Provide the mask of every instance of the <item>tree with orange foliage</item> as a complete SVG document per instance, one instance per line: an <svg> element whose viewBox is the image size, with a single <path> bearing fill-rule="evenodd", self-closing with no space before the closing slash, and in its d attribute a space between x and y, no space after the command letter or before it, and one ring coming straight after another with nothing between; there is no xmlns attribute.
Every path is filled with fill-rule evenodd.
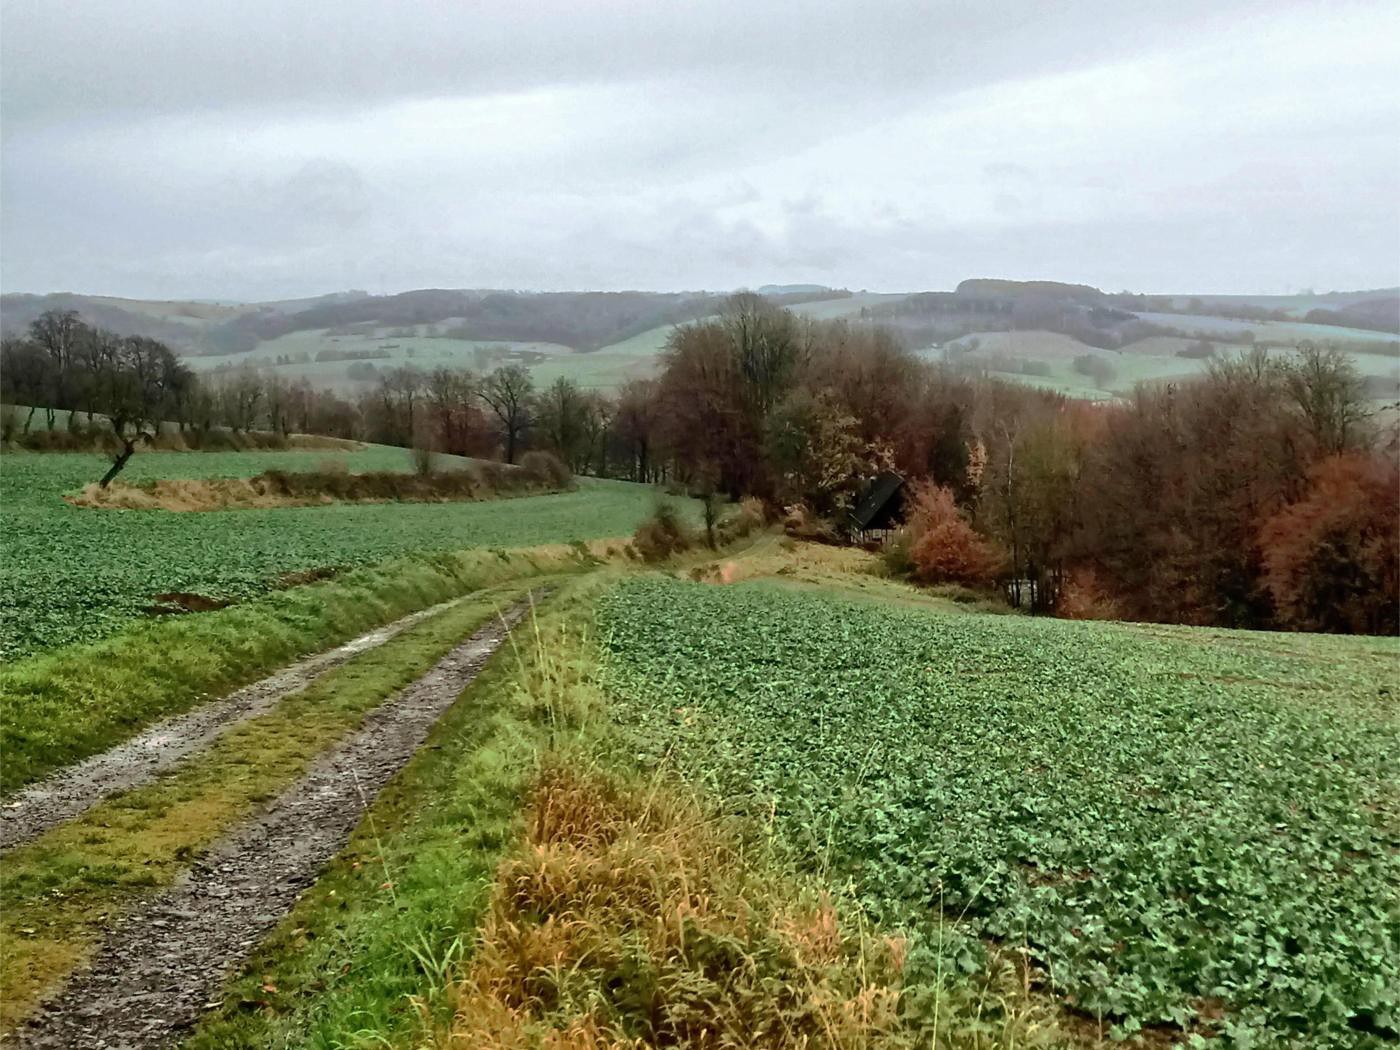
<svg viewBox="0 0 1400 1050"><path fill-rule="evenodd" d="M1354 452L1329 457L1314 467L1307 495L1271 516L1260 531L1265 583L1283 624L1300 629L1380 634L1400 634L1400 468L1377 455Z"/></svg>
<svg viewBox="0 0 1400 1050"><path fill-rule="evenodd" d="M958 507L950 488L924 483L914 488L907 526L910 536L910 555L916 579L926 584L955 583L974 588L990 587L994 582L1005 560L993 545L974 530Z"/></svg>

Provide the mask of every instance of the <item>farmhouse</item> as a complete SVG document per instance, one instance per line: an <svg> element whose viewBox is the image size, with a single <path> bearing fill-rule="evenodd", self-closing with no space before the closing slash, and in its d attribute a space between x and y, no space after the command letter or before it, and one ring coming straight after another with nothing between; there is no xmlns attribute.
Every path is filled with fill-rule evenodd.
<svg viewBox="0 0 1400 1050"><path fill-rule="evenodd" d="M882 539L898 525L904 514L904 501L905 479L898 473L887 471L878 475L861 490L853 509L849 512L847 524L852 539L859 544Z"/></svg>

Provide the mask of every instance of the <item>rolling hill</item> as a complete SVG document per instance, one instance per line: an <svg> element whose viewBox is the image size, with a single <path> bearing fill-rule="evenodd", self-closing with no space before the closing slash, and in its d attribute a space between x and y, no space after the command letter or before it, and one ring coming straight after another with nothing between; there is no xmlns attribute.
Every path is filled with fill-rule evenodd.
<svg viewBox="0 0 1400 1050"><path fill-rule="evenodd" d="M672 327L713 314L724 295L711 292L606 292L538 293L476 289L424 289L382 296L352 290L311 298L252 303L138 300L70 293L0 296L0 330L14 336L47 309L75 309L86 321L125 335L146 335L171 344L201 373L251 366L278 370L279 375L349 392L367 387L386 369L456 367L486 370L511 362L526 365L541 385L565 375L587 388L608 390L655 372L657 358ZM1219 355L1250 344L1284 354L1304 341L1336 345L1352 353L1373 397L1390 401L1400 396L1400 288L1276 296L1182 295L1148 296L1056 282L973 278L949 292L853 292L812 285L765 285L760 292L806 320L885 324L897 330L910 348L926 356L1085 397L1115 396L1141 381L1177 378L1201 371L1210 353Z"/></svg>

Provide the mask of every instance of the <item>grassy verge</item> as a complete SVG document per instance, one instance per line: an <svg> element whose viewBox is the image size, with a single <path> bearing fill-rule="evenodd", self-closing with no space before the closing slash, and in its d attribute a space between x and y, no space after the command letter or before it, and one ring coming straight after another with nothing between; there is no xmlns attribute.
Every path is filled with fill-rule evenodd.
<svg viewBox="0 0 1400 1050"><path fill-rule="evenodd" d="M32 1008L38 996L90 952L114 919L139 895L171 882L198 853L255 806L294 781L320 752L357 726L363 716L392 693L417 679L467 634L519 594L520 586L499 588L440 613L375 650L360 655L301 692L289 696L268 713L232 729L205 754L159 782L118 796L6 856L0 895L0 937L5 945L0 965L0 1027L8 1028Z"/></svg>
<svg viewBox="0 0 1400 1050"><path fill-rule="evenodd" d="M576 665L568 631L606 575L568 582L532 625L523 626L435 728L426 745L384 791L346 847L252 959L187 1045L191 1050L242 1047L408 1045L429 1027L450 1019L449 982L476 940L474 931L489 902L496 865L522 834L521 803L541 750L553 734L550 710L535 703L541 674L559 675Z"/></svg>
<svg viewBox="0 0 1400 1050"><path fill-rule="evenodd" d="M558 545L524 550L474 550L451 554L396 559L375 567L350 571L328 581L291 588L255 601L212 612L144 621L113 637L24 660L0 671L0 791L9 792L59 767L108 748L156 719L187 710L199 701L256 680L304 654L328 648L403 615L491 584L592 567L597 562L581 547Z"/></svg>

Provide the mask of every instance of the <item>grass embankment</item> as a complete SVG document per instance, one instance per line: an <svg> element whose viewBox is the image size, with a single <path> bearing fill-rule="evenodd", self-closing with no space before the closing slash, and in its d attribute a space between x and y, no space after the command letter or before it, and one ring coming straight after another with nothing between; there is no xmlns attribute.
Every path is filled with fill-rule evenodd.
<svg viewBox="0 0 1400 1050"><path fill-rule="evenodd" d="M377 649L361 654L304 690L287 697L267 713L231 729L206 752L159 782L119 795L3 857L4 879L0 891L0 939L5 944L0 964L0 1027L7 1029L31 1009L42 992L74 968L137 896L170 883L193 858L259 803L274 796L303 773L315 757L358 725L363 716L387 697L423 675L465 636L521 594L523 583L497 588L439 613Z"/></svg>
<svg viewBox="0 0 1400 1050"><path fill-rule="evenodd" d="M618 577L606 571L565 585L531 630L517 631L523 648L501 653L438 727L429 743L377 802L347 848L254 958L188 1044L188 1048L394 1046L614 1048L659 1046L904 1047L927 1035L904 1024L905 1000L920 1008L950 1047L1056 1046L1058 1037L1007 966L996 979L904 986L905 941L874 929L819 879L792 875L760 820L727 818L664 771L640 776L610 716L592 612L597 596Z"/></svg>
<svg viewBox="0 0 1400 1050"><path fill-rule="evenodd" d="M54 769L105 749L156 719L185 711L200 701L258 679L306 653L323 650L401 616L486 586L551 573L582 570L596 563L584 547L558 546L512 551L474 551L393 560L377 567L354 570L328 581L291 588L254 601L211 612L140 621L121 634L91 644L72 646L0 669L0 790L11 791Z"/></svg>
<svg viewBox="0 0 1400 1050"><path fill-rule="evenodd" d="M557 470L540 471L491 463L478 463L455 469L424 472L380 471L353 474L338 470L296 472L269 470L250 478L160 479L134 484L115 482L105 489L92 483L66 500L77 507L104 509L163 510L181 512L320 506L342 503L429 502L463 502L562 492L574 487L572 478L560 463Z"/></svg>

